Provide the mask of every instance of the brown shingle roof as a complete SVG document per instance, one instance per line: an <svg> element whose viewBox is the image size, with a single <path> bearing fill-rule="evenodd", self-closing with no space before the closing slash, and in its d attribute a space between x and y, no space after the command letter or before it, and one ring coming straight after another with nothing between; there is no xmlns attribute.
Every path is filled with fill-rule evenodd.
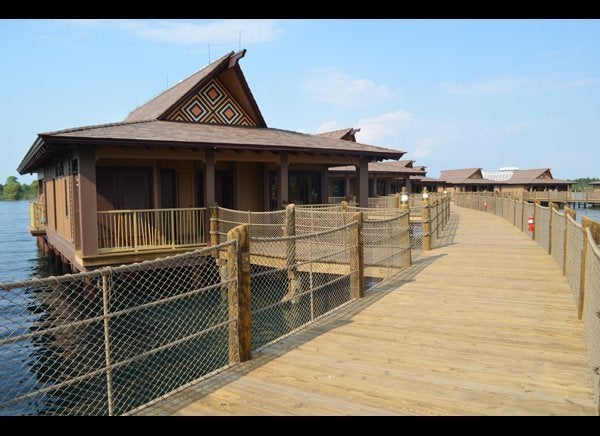
<svg viewBox="0 0 600 436"><path fill-rule="evenodd" d="M541 169L536 169L514 170L512 177L504 183L511 184L547 184L551 185L560 184L572 184L573 182L557 179L553 178L549 168L539 168ZM550 177L551 178L538 178L546 173L547 171Z"/></svg>
<svg viewBox="0 0 600 436"><path fill-rule="evenodd" d="M132 111L123 121L128 122L143 121L156 119L174 105L189 92L200 82L206 79L219 70L225 67L234 52L232 51L170 88L166 90L146 103Z"/></svg>
<svg viewBox="0 0 600 436"><path fill-rule="evenodd" d="M333 131L319 133L315 135L318 136L335 139L342 139L346 136L349 135L353 137L356 133L360 131L360 129L356 129L352 127Z"/></svg>
<svg viewBox="0 0 600 436"><path fill-rule="evenodd" d="M424 171L409 167L408 165L412 163L412 160L400 160L402 161L384 162L372 162L368 164L368 171L375 173L396 173L420 175L425 175ZM339 167L335 167L329 168L330 171L337 172L355 172L355 166L341 166Z"/></svg>
<svg viewBox="0 0 600 436"><path fill-rule="evenodd" d="M411 181L425 182L436 183L440 183L443 182L439 179L428 177L427 176L411 175L410 178Z"/></svg>
<svg viewBox="0 0 600 436"><path fill-rule="evenodd" d="M481 168L466 168L468 169L444 170L441 171L439 179L445 182L455 184L497 184L501 183L490 179L481 178ZM476 174L480 177L473 178Z"/></svg>
<svg viewBox="0 0 600 436"><path fill-rule="evenodd" d="M116 123L76 128L40 134L41 140L36 141L17 170L22 174L36 170L45 153L49 152L51 147L61 147L70 142L77 143L86 143L94 145L130 144L165 146L228 148L258 150L318 152L328 154L365 155L375 159L398 159L406 152L371 145L321 137L314 135L270 128L217 125L154 120L150 121Z"/></svg>
<svg viewBox="0 0 600 436"><path fill-rule="evenodd" d="M600 185L600 181L595 181L593 182L589 183L592 185Z"/></svg>

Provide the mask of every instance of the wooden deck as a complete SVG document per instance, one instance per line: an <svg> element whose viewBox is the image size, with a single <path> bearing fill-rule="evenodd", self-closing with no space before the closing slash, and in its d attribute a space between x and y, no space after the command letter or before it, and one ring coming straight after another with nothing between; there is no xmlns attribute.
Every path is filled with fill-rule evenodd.
<svg viewBox="0 0 600 436"><path fill-rule="evenodd" d="M568 285L552 258L526 236L500 217L453 206L453 214L442 241L447 245L422 254L412 267L390 282L371 291L364 299L345 307L326 319L265 349L251 360L197 384L144 410L143 414L210 415L386 415L390 414L449 415L566 415L595 414L581 323L577 318Z"/></svg>

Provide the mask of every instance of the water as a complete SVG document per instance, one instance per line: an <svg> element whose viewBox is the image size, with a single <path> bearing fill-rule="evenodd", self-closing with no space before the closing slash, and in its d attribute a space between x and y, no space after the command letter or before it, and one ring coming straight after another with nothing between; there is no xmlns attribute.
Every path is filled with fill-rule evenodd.
<svg viewBox="0 0 600 436"><path fill-rule="evenodd" d="M27 229L29 222L28 201L22 201L9 202L5 201L0 201L0 282L4 282L34 278L46 277L61 273L54 269L54 265L50 258L37 248L35 238L30 235Z"/></svg>
<svg viewBox="0 0 600 436"><path fill-rule="evenodd" d="M577 208L573 209L577 212L576 218L577 222L581 223L581 218L582 216L586 216L600 223L600 207L596 206L595 208Z"/></svg>

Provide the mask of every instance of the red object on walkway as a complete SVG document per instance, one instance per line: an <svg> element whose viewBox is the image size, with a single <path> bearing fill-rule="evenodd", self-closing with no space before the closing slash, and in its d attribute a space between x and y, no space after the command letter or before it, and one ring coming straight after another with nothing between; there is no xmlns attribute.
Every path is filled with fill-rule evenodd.
<svg viewBox="0 0 600 436"><path fill-rule="evenodd" d="M530 215L528 219L528 230L529 232L533 232L534 230L534 219L533 215Z"/></svg>
<svg viewBox="0 0 600 436"><path fill-rule="evenodd" d="M483 205L484 211L488 212L487 211L488 205L486 201L484 201Z"/></svg>

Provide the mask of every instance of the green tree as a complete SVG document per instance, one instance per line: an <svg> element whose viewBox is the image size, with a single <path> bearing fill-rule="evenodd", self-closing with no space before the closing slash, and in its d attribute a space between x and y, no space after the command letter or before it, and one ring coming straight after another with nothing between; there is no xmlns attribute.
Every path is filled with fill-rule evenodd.
<svg viewBox="0 0 600 436"><path fill-rule="evenodd" d="M3 191L2 195L2 199L12 201L20 199L21 195L21 186L16 177L14 176L9 176L6 180Z"/></svg>

